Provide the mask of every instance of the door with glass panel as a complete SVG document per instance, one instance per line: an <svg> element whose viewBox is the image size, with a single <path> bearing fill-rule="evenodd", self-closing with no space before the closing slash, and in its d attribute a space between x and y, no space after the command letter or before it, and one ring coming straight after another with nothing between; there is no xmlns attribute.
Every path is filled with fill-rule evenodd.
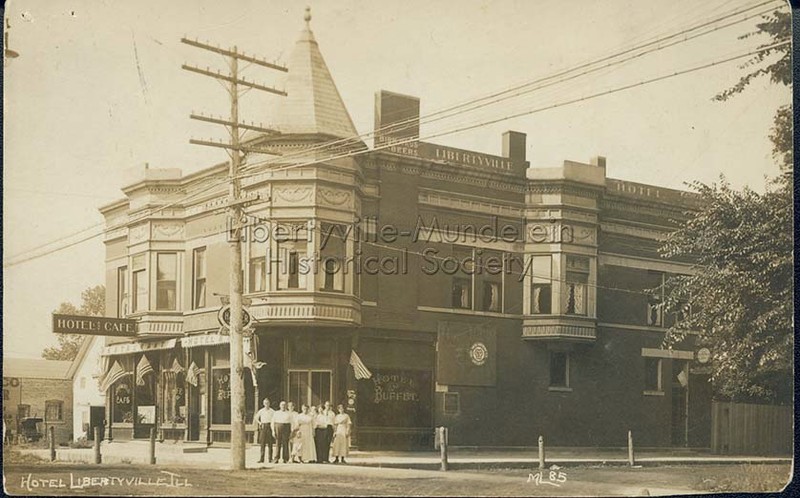
<svg viewBox="0 0 800 498"><path fill-rule="evenodd" d="M288 385L289 391L286 401L294 402L299 412L299 407L303 404L311 406L317 406L329 400L334 405L332 398L332 372L329 370L289 370L289 381Z"/></svg>

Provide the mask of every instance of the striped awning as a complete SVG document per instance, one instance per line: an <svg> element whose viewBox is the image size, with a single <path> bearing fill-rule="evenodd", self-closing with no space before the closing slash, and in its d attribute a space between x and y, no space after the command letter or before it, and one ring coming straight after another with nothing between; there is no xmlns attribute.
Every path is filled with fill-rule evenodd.
<svg viewBox="0 0 800 498"><path fill-rule="evenodd" d="M104 356L120 355L148 351L174 348L176 346L178 339L174 338L160 341L146 342L139 342L116 344L104 347L101 354Z"/></svg>
<svg viewBox="0 0 800 498"><path fill-rule="evenodd" d="M201 335L196 335L182 338L181 343L183 347L188 348L202 346L209 346L229 343L229 335L213 334L203 334Z"/></svg>

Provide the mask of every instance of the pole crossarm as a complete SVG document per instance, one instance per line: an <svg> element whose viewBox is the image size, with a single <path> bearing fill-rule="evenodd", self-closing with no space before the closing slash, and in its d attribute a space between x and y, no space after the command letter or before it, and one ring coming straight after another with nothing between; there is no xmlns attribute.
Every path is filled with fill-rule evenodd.
<svg viewBox="0 0 800 498"><path fill-rule="evenodd" d="M241 145L233 145L229 143L219 141L209 140L190 139L189 143L196 145L200 145L225 149L248 153L257 153L277 156L281 156L283 152L281 152L266 148Z"/></svg>
<svg viewBox="0 0 800 498"><path fill-rule="evenodd" d="M184 37L180 39L182 43L230 57L234 57L244 61L259 65L268 68L284 72L288 72L288 68L282 65L244 54L234 50L226 49L200 42L196 40L191 40Z"/></svg>
<svg viewBox="0 0 800 498"><path fill-rule="evenodd" d="M222 118L192 113L189 118L201 121L229 126L235 125L232 121ZM280 133L277 129L267 128L262 125L249 124L247 123L241 122L236 124L240 128L276 135Z"/></svg>
<svg viewBox="0 0 800 498"><path fill-rule="evenodd" d="M287 96L288 94L283 90L281 90L258 83L245 80L241 78L236 78L232 76L218 72L214 72L208 69L204 69L184 64L183 63L182 69L218 79L231 83L236 83L236 84L271 93L282 96Z"/></svg>

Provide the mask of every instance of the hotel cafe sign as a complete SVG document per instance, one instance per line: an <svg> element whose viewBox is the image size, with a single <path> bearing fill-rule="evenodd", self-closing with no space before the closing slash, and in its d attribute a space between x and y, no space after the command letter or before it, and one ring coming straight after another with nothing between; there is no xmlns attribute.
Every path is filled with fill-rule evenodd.
<svg viewBox="0 0 800 498"><path fill-rule="evenodd" d="M119 337L135 337L137 330L137 320L132 319L112 318L106 317L53 314L53 332L56 333L86 335L95 335Z"/></svg>

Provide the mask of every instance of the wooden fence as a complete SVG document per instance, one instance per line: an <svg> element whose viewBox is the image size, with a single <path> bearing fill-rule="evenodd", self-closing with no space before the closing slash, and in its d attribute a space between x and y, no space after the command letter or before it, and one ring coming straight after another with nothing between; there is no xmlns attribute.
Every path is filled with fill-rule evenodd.
<svg viewBox="0 0 800 498"><path fill-rule="evenodd" d="M792 454L794 437L793 426L793 407L787 406L748 404L713 401L712 406L712 427L711 442L712 452L720 454L761 455Z"/></svg>

